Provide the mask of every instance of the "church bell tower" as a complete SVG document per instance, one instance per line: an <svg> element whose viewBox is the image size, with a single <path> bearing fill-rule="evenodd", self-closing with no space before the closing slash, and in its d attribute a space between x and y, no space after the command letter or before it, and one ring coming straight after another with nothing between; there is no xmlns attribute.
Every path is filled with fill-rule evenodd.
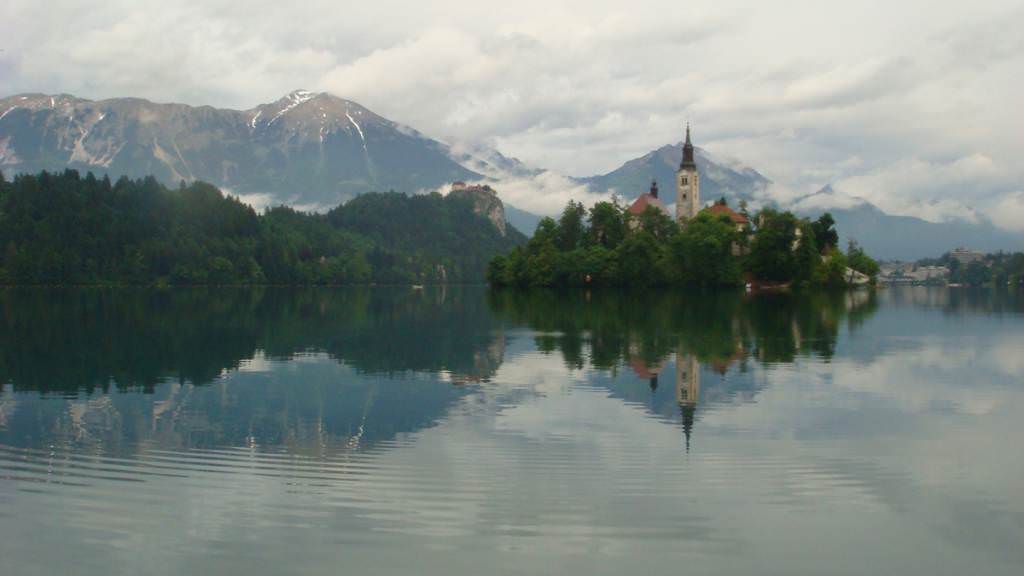
<svg viewBox="0 0 1024 576"><path fill-rule="evenodd" d="M694 156L694 147L691 141L689 124L687 124L686 137L683 147L682 161L677 174L676 218L682 224L697 215L701 208L699 174Z"/></svg>

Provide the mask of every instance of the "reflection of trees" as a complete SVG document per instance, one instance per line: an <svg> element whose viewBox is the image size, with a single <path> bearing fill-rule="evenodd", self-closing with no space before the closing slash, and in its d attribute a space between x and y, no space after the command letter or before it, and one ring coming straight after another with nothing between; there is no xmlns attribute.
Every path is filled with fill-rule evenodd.
<svg viewBox="0 0 1024 576"><path fill-rule="evenodd" d="M288 445L305 452L368 443L432 425L464 391L433 378L411 374L445 372L453 383L487 380L504 360L505 324L527 325L534 330L539 349L561 353L569 367L591 366L613 372L628 363L647 383L675 361L677 351L723 376L735 362L742 367L749 357L762 362L787 362L802 354L831 355L840 325L867 316L874 307L874 295L816 294L749 297L739 293L601 292L568 294L547 291L493 292L449 287L423 290L400 288L292 289L170 289L0 290L0 383L21 391L32 390L70 395L115 387L146 392L53 401L34 395L0 395L0 414L6 442L29 446L61 441L95 442L112 450L146 439L167 447L257 444ZM698 403L737 392L742 386L705 380L682 403L669 377L661 388L624 386L614 379L606 385L615 397L652 404L651 411L677 420L681 414L688 432ZM363 375L339 380L336 362L294 362L286 378L277 375L218 377L250 360L289 359L308 352L322 353Z"/></svg>
<svg viewBox="0 0 1024 576"><path fill-rule="evenodd" d="M823 358L831 358L842 322L856 327L877 308L875 292L829 292L787 293L751 296L738 292L612 292L492 291L488 298L496 314L517 323L526 324L537 332L538 348L547 351L559 350L570 367L583 367L585 350L589 351L591 365L600 369L610 369L623 364L657 365L681 345L703 363L721 367L750 355L762 362L790 362L800 355L813 354Z"/></svg>
<svg viewBox="0 0 1024 576"><path fill-rule="evenodd" d="M200 384L209 382L227 369L233 369L260 349L270 358L284 358L306 351L323 351L363 372L445 371L470 379L487 379L502 358L490 312L479 292L447 288L419 291L380 288L312 289L256 289L100 290L7 290L0 292L0 383L9 382L18 390L65 391L106 389L111 385L149 389L168 378Z"/></svg>
<svg viewBox="0 0 1024 576"><path fill-rule="evenodd" d="M749 377L725 376L734 363L745 373L748 357L762 363L791 362L802 354L831 358L842 322L855 330L877 307L875 292L826 292L747 295L741 292L600 292L585 293L497 291L488 295L497 315L528 325L537 332L538 348L548 351L560 350L569 367L583 367L585 353L589 352L592 367L615 370L624 365L650 386L636 386L636 381L612 378L601 381L614 397L645 406L655 415L681 423L688 450L699 407L737 397L752 398L762 385ZM667 375L675 382L664 387ZM666 376L666 365L674 366Z"/></svg>
<svg viewBox="0 0 1024 576"><path fill-rule="evenodd" d="M318 453L335 448L353 448L433 425L465 391L433 377L413 373L445 371L453 381L487 380L499 366L504 350L503 333L493 321L481 291L445 288L414 291L407 288L286 289L66 290L10 290L0 292L0 382L18 391L68 394L66 401L37 394L4 394L0 386L0 443L31 447L65 443L92 444L107 451L133 450L142 439L162 448L262 445L288 446L293 452ZM250 375L243 372L221 380L220 375L255 357L256 364L312 352L325 354L333 360L293 363L286 369ZM146 393L80 396L112 386ZM345 364L362 374L357 378L337 364Z"/></svg>

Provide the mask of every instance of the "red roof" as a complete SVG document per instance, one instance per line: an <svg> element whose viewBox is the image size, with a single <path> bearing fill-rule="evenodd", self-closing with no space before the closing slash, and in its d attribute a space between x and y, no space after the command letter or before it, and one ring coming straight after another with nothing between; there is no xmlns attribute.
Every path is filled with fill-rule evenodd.
<svg viewBox="0 0 1024 576"><path fill-rule="evenodd" d="M665 212L666 210L660 200L648 193L646 193L639 196L629 208L629 212L634 215L640 215L645 211L648 206L653 206Z"/></svg>
<svg viewBox="0 0 1024 576"><path fill-rule="evenodd" d="M663 367L659 365L650 366L642 358L635 356L630 359L629 365L638 376L643 379L649 379L657 376Z"/></svg>
<svg viewBox="0 0 1024 576"><path fill-rule="evenodd" d="M740 224L745 225L749 223L748 218L735 212L726 205L717 203L706 209L709 214L713 216L726 215L736 224Z"/></svg>

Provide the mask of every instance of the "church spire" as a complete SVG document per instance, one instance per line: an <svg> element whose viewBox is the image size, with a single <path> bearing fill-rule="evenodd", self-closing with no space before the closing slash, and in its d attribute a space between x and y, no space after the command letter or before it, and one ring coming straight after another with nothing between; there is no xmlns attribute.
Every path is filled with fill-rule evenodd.
<svg viewBox="0 0 1024 576"><path fill-rule="evenodd" d="M696 169L696 165L694 157L694 147L691 141L689 122L687 123L686 132L686 138L683 147L683 155L680 169Z"/></svg>

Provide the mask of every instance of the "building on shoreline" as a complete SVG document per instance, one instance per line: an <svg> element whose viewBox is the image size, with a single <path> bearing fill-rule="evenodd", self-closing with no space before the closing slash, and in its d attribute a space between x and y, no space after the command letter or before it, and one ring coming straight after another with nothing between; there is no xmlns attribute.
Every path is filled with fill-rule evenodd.
<svg viewBox="0 0 1024 576"><path fill-rule="evenodd" d="M984 253L976 250L972 250L964 247L959 247L950 252L950 256L956 260L962 265L966 266L973 262L982 260L986 257Z"/></svg>

